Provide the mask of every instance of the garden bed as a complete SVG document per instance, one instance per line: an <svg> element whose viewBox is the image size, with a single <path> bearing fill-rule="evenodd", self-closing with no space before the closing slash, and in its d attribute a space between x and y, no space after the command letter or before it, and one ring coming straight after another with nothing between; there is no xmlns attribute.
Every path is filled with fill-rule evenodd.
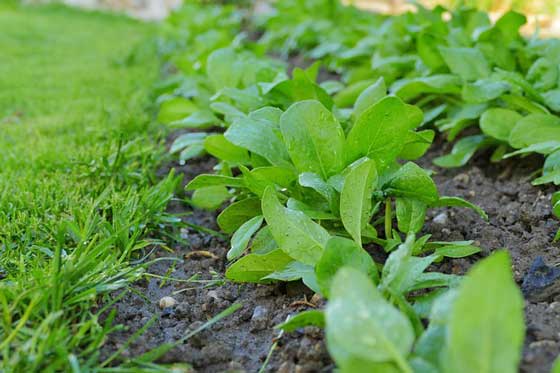
<svg viewBox="0 0 560 373"><path fill-rule="evenodd" d="M116 321L126 326L127 330L112 334L104 347L105 355L121 346L154 315L159 315L159 320L125 351L124 357L137 356L162 344L180 339L187 331L195 329L211 317L235 303L243 304L240 310L165 355L160 362L173 363L190 363L199 372L241 371L254 372L261 368L278 333L273 327L299 311L324 306L324 301L313 297L313 293L300 282L259 285L222 282L206 287L204 283L184 283L168 281L161 287L162 279L153 278L133 284L134 292L130 292L116 304L118 311ZM516 281L521 285L536 257L542 256L549 265L558 262L558 246L552 242L557 226L549 207L552 188L534 188L528 177L541 161L533 157L498 164L488 163L488 154L482 154L469 165L460 169L441 169L431 164L432 159L449 151L448 145L439 138L419 164L436 171L434 179L442 195L460 196L482 207L490 215L487 223L471 210L443 208L430 210L423 233L431 233L434 240L449 241L474 240L483 250L482 254L460 259L450 259L438 265L438 270L448 273L463 274L477 261L495 249L506 247L511 254ZM225 255L229 248L228 240L195 228L182 230L181 235L189 244L173 245L173 256L160 249L153 257L175 257L183 260L171 273L169 262L161 262L150 267L149 273L186 280L197 273L201 281L223 279L226 263ZM552 296L542 301L526 301L526 316L527 330L521 370L528 373L549 372L553 361L560 351L560 298ZM323 341L323 331L315 327L306 327L278 338L278 346L273 352L266 371L295 372L333 371L334 367ZM217 230L215 213L190 208L179 200L169 205L169 213L190 213L184 220L195 225ZM211 170L215 163L213 159L205 157L182 166L176 163L169 165L185 175L185 184L197 175ZM158 305L160 298L170 295L178 301L177 306L162 310ZM206 250L212 257L205 254L191 255Z"/></svg>

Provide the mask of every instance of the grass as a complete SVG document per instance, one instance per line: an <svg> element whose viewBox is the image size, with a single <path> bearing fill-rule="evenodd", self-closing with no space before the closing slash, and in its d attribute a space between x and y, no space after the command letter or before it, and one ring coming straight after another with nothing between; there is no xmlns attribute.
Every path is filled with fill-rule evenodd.
<svg viewBox="0 0 560 373"><path fill-rule="evenodd" d="M167 218L162 211L177 185L177 178L170 176L157 184L154 175L155 167L164 155L149 107L151 88L158 74L157 61L150 38L155 27L118 16L73 10L63 7L19 7L10 2L0 7L0 259L0 371L83 371L100 366L99 348L105 336L112 330L111 317L101 324L100 296L128 284L142 274L142 268L130 265L134 253L152 243L145 238L150 228Z"/></svg>

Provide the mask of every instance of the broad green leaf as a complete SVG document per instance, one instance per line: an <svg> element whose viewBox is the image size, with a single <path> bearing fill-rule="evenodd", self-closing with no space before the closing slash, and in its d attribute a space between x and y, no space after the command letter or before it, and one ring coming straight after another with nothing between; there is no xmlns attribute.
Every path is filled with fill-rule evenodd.
<svg viewBox="0 0 560 373"><path fill-rule="evenodd" d="M213 51L208 57L206 65L206 72L213 86L217 90L227 87L236 87L240 82L243 73L241 64L235 51L230 48L224 48Z"/></svg>
<svg viewBox="0 0 560 373"><path fill-rule="evenodd" d="M194 190L206 187L215 186L223 186L244 188L246 186L243 178L234 177L221 175L207 174L202 174L194 178L185 188L187 191Z"/></svg>
<svg viewBox="0 0 560 373"><path fill-rule="evenodd" d="M227 130L224 135L229 141L238 146L244 148L261 156L267 159L271 164L281 166L289 166L290 162L288 153L285 146L280 138L274 131L275 127L271 123L261 120L257 120L249 118L243 118L234 121Z"/></svg>
<svg viewBox="0 0 560 373"><path fill-rule="evenodd" d="M234 144L229 141L221 134L214 134L216 135L211 135L205 138L204 143L204 147L207 152L218 159L226 161L232 165L239 164L246 164L250 163L250 158L247 150Z"/></svg>
<svg viewBox="0 0 560 373"><path fill-rule="evenodd" d="M380 172L394 161L402 150L409 130L416 128L422 121L422 113L418 108L406 104L398 98L393 96L388 96L365 110L359 117L354 124L348 135L346 146L347 161L351 162L365 156L374 160Z"/></svg>
<svg viewBox="0 0 560 373"><path fill-rule="evenodd" d="M196 189L193 194L191 200L193 205L198 208L209 210L216 210L231 196L227 189L222 185L212 185L201 187Z"/></svg>
<svg viewBox="0 0 560 373"><path fill-rule="evenodd" d="M293 258L305 264L313 265L320 259L326 243L330 237L329 233L322 227L307 217L304 213L286 208L280 204L275 191L271 188L267 188L264 193L262 199L262 210L267 223L270 227L273 236L280 248Z"/></svg>
<svg viewBox="0 0 560 373"><path fill-rule="evenodd" d="M560 141L560 117L544 114L531 114L519 120L511 131L509 141L512 147L517 148L522 148L530 145L547 142L552 140L556 141Z"/></svg>
<svg viewBox="0 0 560 373"><path fill-rule="evenodd" d="M429 148L432 143L435 136L435 131L431 130L416 131L409 131L405 140L405 143L403 148L398 157L405 160L414 160L422 157Z"/></svg>
<svg viewBox="0 0 560 373"><path fill-rule="evenodd" d="M343 108L348 107L352 107L362 92L370 86L376 82L376 80L370 80L361 80L357 82L352 84L338 92L334 97L334 103L339 107Z"/></svg>
<svg viewBox="0 0 560 373"><path fill-rule="evenodd" d="M483 133L489 136L497 139L501 141L508 141L512 130L516 124L522 117L520 114L512 110L500 108L491 108L483 113L480 119L480 127Z"/></svg>
<svg viewBox="0 0 560 373"><path fill-rule="evenodd" d="M472 83L467 83L463 86L462 93L462 97L466 102L475 103L481 103L493 100L499 97L504 93L508 91L510 87L506 82L496 81L489 79L480 79Z"/></svg>
<svg viewBox="0 0 560 373"><path fill-rule="evenodd" d="M304 327L309 326L315 326L320 328L324 328L325 324L325 318L323 310L308 310L299 313L296 315L291 317L285 322L275 326L275 329L280 329L286 332L291 332Z"/></svg>
<svg viewBox="0 0 560 373"><path fill-rule="evenodd" d="M487 146L487 138L483 135L475 135L462 138L455 144L450 154L438 157L433 160L433 163L440 167L446 168L459 167L465 165L472 157L477 150Z"/></svg>
<svg viewBox="0 0 560 373"><path fill-rule="evenodd" d="M296 261L293 261L281 270L278 270L264 277L264 279L270 279L282 281L287 282L292 281L296 281L301 279L304 284L312 290L317 293L320 291L319 287L317 283L317 280L313 266Z"/></svg>
<svg viewBox="0 0 560 373"><path fill-rule="evenodd" d="M388 182L383 187L389 195L397 197L404 197L418 200L428 204L432 203L439 198L437 187L427 172L417 165L411 162L409 162L399 168L399 169Z"/></svg>
<svg viewBox="0 0 560 373"><path fill-rule="evenodd" d="M438 200L431 204L432 207L462 207L469 208L473 210L479 214L484 220L488 220L488 216L484 210L478 206L474 204L459 197L455 197L441 196Z"/></svg>
<svg viewBox="0 0 560 373"><path fill-rule="evenodd" d="M377 268L371 256L362 248L353 241L339 237L332 237L327 243L325 250L315 269L319 286L323 295L328 298L332 281L339 269L343 267L350 267L356 269L365 274L373 281L377 283L379 279Z"/></svg>
<svg viewBox="0 0 560 373"><path fill-rule="evenodd" d="M393 84L390 91L405 101L409 102L413 99L423 94L431 93L457 95L461 94L461 79L455 75L447 74L439 74L426 77L421 77L409 79L403 79Z"/></svg>
<svg viewBox="0 0 560 373"><path fill-rule="evenodd" d="M275 241L270 230L270 226L265 226L258 231L255 235L251 244L251 252L257 254L265 254L273 250L279 248Z"/></svg>
<svg viewBox="0 0 560 373"><path fill-rule="evenodd" d="M174 153L181 151L187 147L191 145L198 144L203 144L204 140L209 134L202 132L197 133L188 133L181 135L174 140L170 148L169 152L173 154Z"/></svg>
<svg viewBox="0 0 560 373"><path fill-rule="evenodd" d="M166 124L185 118L199 110L197 105L190 100L182 97L173 97L162 102L159 108L158 117L157 116L158 122Z"/></svg>
<svg viewBox="0 0 560 373"><path fill-rule="evenodd" d="M314 190L326 200L329 204L333 213L338 215L339 209L339 196L334 188L325 181L317 174L308 172L304 172L299 175L299 184L304 187L310 188Z"/></svg>
<svg viewBox="0 0 560 373"><path fill-rule="evenodd" d="M442 47L438 48L442 56L448 66L453 73L459 75L464 81L473 81L481 78L485 78L489 76L491 71L489 65L481 51L475 48Z"/></svg>
<svg viewBox="0 0 560 373"><path fill-rule="evenodd" d="M185 148L181 151L179 155L179 159L180 161L184 161L201 156L205 153L205 151L203 143L197 143L190 145Z"/></svg>
<svg viewBox="0 0 560 373"><path fill-rule="evenodd" d="M350 170L345 177L344 183L340 197L340 214L342 222L345 228L350 235L360 247L362 242L362 231L366 226L371 218L372 198L373 191L377 184L377 173L376 166L374 161L366 158L358 161L354 164L350 166Z"/></svg>
<svg viewBox="0 0 560 373"><path fill-rule="evenodd" d="M560 149L548 155L544 162L542 176L536 179L531 183L534 185L540 185L551 182L556 185L560 185Z"/></svg>
<svg viewBox="0 0 560 373"><path fill-rule="evenodd" d="M259 215L252 218L239 227L233 235L231 239L231 247L227 254L227 259L232 260L238 258L243 252L246 248L251 238L255 233L261 226L263 221L263 217Z"/></svg>
<svg viewBox="0 0 560 373"><path fill-rule="evenodd" d="M364 90L358 97L354 105L354 109L353 114L356 118L360 116L365 110L383 98L387 95L387 88L384 80L382 76L374 83Z"/></svg>
<svg viewBox="0 0 560 373"><path fill-rule="evenodd" d="M424 224L427 207L426 203L415 199L405 198L396 198L396 213L399 230L405 234L411 232L416 233L420 231Z"/></svg>
<svg viewBox="0 0 560 373"><path fill-rule="evenodd" d="M445 372L461 373L465 372L490 373L498 372L509 373L518 372L518 366L521 356L525 332L524 321L524 303L523 298L513 278L509 256L505 251L500 251L476 264L469 272L462 282L456 299L451 309L448 328L447 355L445 360L447 364Z"/></svg>
<svg viewBox="0 0 560 373"><path fill-rule="evenodd" d="M185 118L170 123L173 127L186 128L197 128L201 129L219 125L221 121L209 110L200 110L191 114Z"/></svg>
<svg viewBox="0 0 560 373"><path fill-rule="evenodd" d="M339 172L344 166L344 133L341 126L331 112L324 107L320 102L312 100L305 100L292 105L281 115L280 126L285 144L292 160L299 172L313 172L319 174L325 179Z"/></svg>
<svg viewBox="0 0 560 373"><path fill-rule="evenodd" d="M225 232L230 234L234 232L243 224L250 219L261 214L261 204L259 198L247 198L233 203L227 207L218 215L217 220L218 226Z"/></svg>
<svg viewBox="0 0 560 373"><path fill-rule="evenodd" d="M310 218L314 220L338 220L338 218L334 215L324 209L316 208L293 198L289 198L287 202L287 207L290 209L300 211Z"/></svg>
<svg viewBox="0 0 560 373"><path fill-rule="evenodd" d="M407 372L413 372L405 360L410 351L414 340L414 331L408 318L384 299L368 276L353 268L344 267L338 271L332 283L330 301L327 305L325 313L327 347L333 358L342 371L353 372L352 366L354 361L359 360L367 364L395 362L400 368Z"/></svg>
<svg viewBox="0 0 560 373"><path fill-rule="evenodd" d="M432 71L440 69L445 63L437 47L439 45L441 45L442 40L434 34L427 32L421 32L418 36L416 42L416 46L417 52L419 56L422 60Z"/></svg>
<svg viewBox="0 0 560 373"><path fill-rule="evenodd" d="M280 270L294 260L279 249L277 249L263 255L257 254L250 254L241 258L230 266L226 271L226 277L230 280L238 282L261 282L264 277L278 270Z"/></svg>

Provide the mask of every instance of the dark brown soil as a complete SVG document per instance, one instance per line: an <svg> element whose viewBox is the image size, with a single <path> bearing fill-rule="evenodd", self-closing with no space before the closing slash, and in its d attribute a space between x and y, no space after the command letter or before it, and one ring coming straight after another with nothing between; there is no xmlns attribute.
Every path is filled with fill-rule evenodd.
<svg viewBox="0 0 560 373"><path fill-rule="evenodd" d="M287 316L310 307L296 302L311 299L312 294L300 283L268 285L233 284L221 281L206 287L204 283L186 283L167 281L162 287L162 279L151 278L132 285L135 292L130 292L116 304L118 312L115 322L126 326L126 330L112 333L101 354L106 355L114 351L155 314L160 315L159 319L135 342L126 350L126 356L134 356L156 347L162 343L176 340L234 303L242 303L242 309L163 356L162 362L188 362L199 372L245 371L254 373L260 369L278 332L272 327L285 320ZM439 269L449 273L465 273L472 264L493 250L506 247L511 253L516 280L521 283L534 259L541 255L549 265L558 262L558 245L551 243L559 223L551 216L550 203L551 188L538 188L530 185L529 176L543 160L531 157L503 162L497 165L488 163L488 154L481 155L467 166L460 169L443 170L431 165L431 158L449 151L449 146L440 140L420 163L438 173L433 176L442 195L460 196L483 207L491 219L487 223L469 209L451 208L436 209L429 212L425 229L436 240L474 240L484 249L481 256L445 261ZM159 262L148 269L150 273L184 279L198 273L203 280L222 280L226 264L227 240L189 227L180 232L183 244L172 243L173 255L161 250L153 256L184 258L187 254L200 250L210 251L215 257L192 256L170 271L170 262ZM560 297L553 297L543 302L526 302L527 335L521 371L534 373L549 372L553 360L560 351ZM273 372L313 372L332 371L334 367L325 348L322 331L315 328L307 328L281 337L266 370ZM217 230L214 213L193 210L181 201L176 201L168 208L173 212L193 212L183 220L194 224ZM206 158L189 162L187 166L177 166L177 171L185 173L185 183L199 173L209 171L214 162ZM161 297L172 295L178 302L175 307L163 310L157 305ZM324 306L323 301L319 300L317 306Z"/></svg>

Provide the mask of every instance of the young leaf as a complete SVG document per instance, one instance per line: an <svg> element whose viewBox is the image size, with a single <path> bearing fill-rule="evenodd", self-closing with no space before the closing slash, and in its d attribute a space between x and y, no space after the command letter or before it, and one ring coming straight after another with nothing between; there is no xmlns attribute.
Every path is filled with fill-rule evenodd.
<svg viewBox="0 0 560 373"><path fill-rule="evenodd" d="M388 96L365 110L358 118L349 133L346 144L347 161L351 162L365 156L374 160L380 172L392 163L403 149L405 139L409 130L413 129L422 122L422 113L418 108L406 104L398 98L393 96Z"/></svg>
<svg viewBox="0 0 560 373"><path fill-rule="evenodd" d="M358 97L354 106L354 110L353 115L357 118L368 108L372 105L376 103L387 95L387 89L384 78L382 76L374 83L364 90Z"/></svg>
<svg viewBox="0 0 560 373"><path fill-rule="evenodd" d="M195 133L187 133L180 136L175 139L171 146L169 151L171 154L175 153L184 149L188 146L196 144L203 143L208 134L203 132L199 132Z"/></svg>
<svg viewBox="0 0 560 373"><path fill-rule="evenodd" d="M304 284L312 290L317 293L320 291L319 287L313 266L296 261L293 261L280 270L278 270L270 274L262 279L270 279L282 281L286 282L289 281L295 281L301 279Z"/></svg>
<svg viewBox="0 0 560 373"><path fill-rule="evenodd" d="M483 135L474 135L465 137L458 141L454 146L450 154L438 157L433 160L433 163L440 167L446 168L459 167L465 165L472 157L476 151L488 145L487 138Z"/></svg>
<svg viewBox="0 0 560 373"><path fill-rule="evenodd" d="M280 329L286 332L291 332L298 329L308 326L315 326L320 328L324 328L325 324L325 318L323 310L308 310L299 313L296 315L291 317L285 322L275 326L276 329Z"/></svg>
<svg viewBox="0 0 560 373"><path fill-rule="evenodd" d="M261 214L261 204L259 198L247 198L233 203L226 208L218 215L217 220L218 226L225 232L230 234L234 232L244 223L251 218Z"/></svg>
<svg viewBox="0 0 560 373"><path fill-rule="evenodd" d="M232 281L241 282L261 282L263 278L271 273L282 269L293 260L280 249L277 249L263 255L255 254L250 254L241 258L230 266L226 271L226 277Z"/></svg>
<svg viewBox="0 0 560 373"><path fill-rule="evenodd" d="M479 214L483 219L488 221L488 216L484 210L478 206L474 204L459 197L455 197L441 196L437 201L431 204L432 207L462 207L469 208L473 210Z"/></svg>
<svg viewBox="0 0 560 373"><path fill-rule="evenodd" d="M286 148L279 137L274 131L274 127L269 122L248 118L243 118L234 121L224 134L227 140L238 146L246 149L263 157L273 165L282 166L290 166L289 156Z"/></svg>
<svg viewBox="0 0 560 373"><path fill-rule="evenodd" d="M389 363L393 362L398 365L402 372L413 373L406 360L414 340L414 332L411 324L407 317L385 300L367 276L358 270L345 267L338 271L332 283L330 301L327 305L325 313L327 346L329 351L337 364L343 371L369 371L378 363ZM356 361L360 362L359 366L354 365ZM350 370L357 367L361 370Z"/></svg>
<svg viewBox="0 0 560 373"><path fill-rule="evenodd" d="M485 78L489 76L491 71L489 65L481 51L475 48L440 47L439 49L442 56L448 66L453 73L459 75L464 81L473 81L481 78Z"/></svg>
<svg viewBox="0 0 560 373"><path fill-rule="evenodd" d="M399 197L405 197L419 200L428 204L432 203L439 198L437 188L435 184L427 172L414 163L409 162L399 168L399 169L388 182L383 187L389 195Z"/></svg>
<svg viewBox="0 0 560 373"><path fill-rule="evenodd" d="M362 231L368 223L371 217L372 198L372 194L377 182L377 173L374 161L366 158L350 166L350 170L346 176L340 198L340 214L342 222L345 228L358 245L361 246L361 239Z"/></svg>
<svg viewBox="0 0 560 373"><path fill-rule="evenodd" d="M331 112L324 107L320 102L312 100L305 100L292 105L281 115L280 128L290 157L299 172L313 172L320 175L325 179L339 172L344 166L343 150L344 146L344 133L341 126Z"/></svg>
<svg viewBox="0 0 560 373"><path fill-rule="evenodd" d="M237 55L233 49L229 48L223 48L216 50L209 55L207 60L206 69L207 74L212 84L216 90L226 87L236 87L239 83L241 79L243 71Z"/></svg>
<svg viewBox="0 0 560 373"><path fill-rule="evenodd" d="M511 264L508 254L504 251L500 251L485 259L474 266L463 280L450 313L448 329L448 337L446 353L447 372L461 373L466 372L492 373L497 372L512 373L517 372L525 333L523 310L524 306L523 298L514 281L511 270Z"/></svg>
<svg viewBox="0 0 560 373"><path fill-rule="evenodd" d="M325 250L315 269L319 286L323 295L328 298L332 281L339 269L343 267L350 267L356 269L365 274L373 281L377 283L379 279L377 268L371 256L362 248L352 241L341 237L332 237L327 243Z"/></svg>
<svg viewBox="0 0 560 373"><path fill-rule="evenodd" d="M195 190L192 196L192 203L195 207L212 211L218 209L227 199L231 197L227 189L222 185L212 185L198 188Z"/></svg>
<svg viewBox="0 0 560 373"><path fill-rule="evenodd" d="M246 248L251 238L255 233L261 226L263 221L263 217L259 215L254 217L247 221L242 225L239 228L233 235L231 239L231 247L227 254L227 259L232 260L238 258L243 252Z"/></svg>
<svg viewBox="0 0 560 373"><path fill-rule="evenodd" d="M268 187L264 192L262 199L262 210L267 223L270 227L273 236L280 248L293 258L305 264L314 265L321 257L324 247L330 236L328 232L322 227L314 222L303 213L299 211L288 209L281 205L273 188Z"/></svg>
<svg viewBox="0 0 560 373"><path fill-rule="evenodd" d="M396 213L399 230L407 235L410 232L416 233L420 231L424 224L427 205L423 202L415 199L405 198L396 198Z"/></svg>
<svg viewBox="0 0 560 373"><path fill-rule="evenodd" d="M228 176L220 175L207 174L203 174L196 177L184 188L188 191L213 186L224 186L244 188L246 186L243 178L232 177Z"/></svg>
<svg viewBox="0 0 560 373"><path fill-rule="evenodd" d="M403 149L400 153L398 157L405 160L414 160L422 157L429 148L433 141L435 136L435 130L423 130L418 132L414 131L409 131L407 135Z"/></svg>
<svg viewBox="0 0 560 373"><path fill-rule="evenodd" d="M545 142L556 139L560 139L560 118L554 115L542 114L531 114L518 121L511 131L509 138L509 142L513 148L523 148L532 145Z"/></svg>
<svg viewBox="0 0 560 373"><path fill-rule="evenodd" d="M250 163L250 158L246 149L238 146L230 142L221 134L214 134L216 135L211 135L205 138L204 145L206 152L219 159L227 162L233 165L240 164L246 164Z"/></svg>
<svg viewBox="0 0 560 373"><path fill-rule="evenodd" d="M501 141L508 141L511 131L522 117L520 114L512 110L500 108L491 108L483 113L480 119L480 127L483 133L489 136L497 139Z"/></svg>

